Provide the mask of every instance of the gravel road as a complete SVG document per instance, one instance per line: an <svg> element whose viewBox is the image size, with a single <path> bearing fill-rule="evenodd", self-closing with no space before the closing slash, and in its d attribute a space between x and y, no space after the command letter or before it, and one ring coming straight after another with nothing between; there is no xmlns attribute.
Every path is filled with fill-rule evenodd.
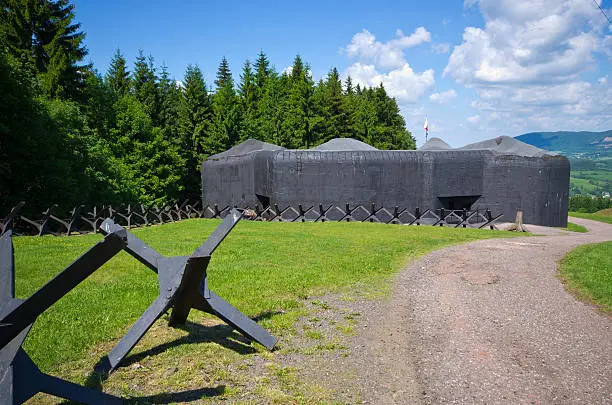
<svg viewBox="0 0 612 405"><path fill-rule="evenodd" d="M557 276L557 261L574 248L583 244L612 240L612 225L571 217L571 222L586 226L589 233L572 233L512 239L485 240L440 250L410 264L398 277L392 298L368 313L353 347L358 349L344 361L358 370L361 402L382 404L453 403L567 404L612 404L612 318L568 294Z"/></svg>

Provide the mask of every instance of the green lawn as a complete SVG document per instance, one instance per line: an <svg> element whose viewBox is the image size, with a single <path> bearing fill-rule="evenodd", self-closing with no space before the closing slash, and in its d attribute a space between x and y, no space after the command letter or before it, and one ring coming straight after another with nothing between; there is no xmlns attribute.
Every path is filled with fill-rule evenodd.
<svg viewBox="0 0 612 405"><path fill-rule="evenodd" d="M587 228L581 225L573 224L575 223L568 222L568 224L567 228L561 228L569 231L583 233L588 232Z"/></svg>
<svg viewBox="0 0 612 405"><path fill-rule="evenodd" d="M569 212L568 214L570 217L574 217L588 219L606 223L611 224L612 224L612 215L603 213L601 213L602 211L598 211L600 212L592 213ZM603 211L607 211L608 210L603 210Z"/></svg>
<svg viewBox="0 0 612 405"><path fill-rule="evenodd" d="M576 292L580 297L590 300L608 312L612 312L612 241L601 243L582 246L574 250L564 257L561 263L560 274L565 281L569 289Z"/></svg>
<svg viewBox="0 0 612 405"><path fill-rule="evenodd" d="M514 236L512 233L484 230L385 225L362 223L273 223L241 221L216 252L209 267L210 287L249 316L267 313L277 314L262 320L262 325L275 333L289 327L299 314L300 299L361 283L366 290L375 291L389 285L388 280L412 258L445 246L485 238ZM78 359L99 343L119 338L152 301L157 294L156 275L126 253L122 252L38 318L24 346L43 371L52 371L61 363ZM68 237L14 237L16 268L16 290L19 297L28 296L100 239L100 234ZM134 234L165 255L187 255L200 245L220 221L201 219L134 230Z"/></svg>
<svg viewBox="0 0 612 405"><path fill-rule="evenodd" d="M572 195L578 194L585 195L591 194L600 195L604 191L610 191L610 180L612 177L612 172L605 169L599 170L572 170L570 174L570 191Z"/></svg>

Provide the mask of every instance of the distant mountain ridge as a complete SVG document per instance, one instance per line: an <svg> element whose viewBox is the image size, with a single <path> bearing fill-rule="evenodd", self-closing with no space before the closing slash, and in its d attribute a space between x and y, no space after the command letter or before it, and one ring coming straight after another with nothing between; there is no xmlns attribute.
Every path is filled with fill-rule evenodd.
<svg viewBox="0 0 612 405"><path fill-rule="evenodd" d="M569 131L549 132L533 132L517 136L514 138L539 148L558 153L571 157L612 157L612 130L600 132L590 132L586 131L574 132Z"/></svg>

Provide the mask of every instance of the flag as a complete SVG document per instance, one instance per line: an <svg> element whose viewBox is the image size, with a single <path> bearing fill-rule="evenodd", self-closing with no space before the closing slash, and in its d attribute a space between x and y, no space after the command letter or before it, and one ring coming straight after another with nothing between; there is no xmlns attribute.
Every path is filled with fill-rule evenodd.
<svg viewBox="0 0 612 405"><path fill-rule="evenodd" d="M427 133L428 131L428 122L427 115L425 121L424 125L424 129L426 130Z"/></svg>

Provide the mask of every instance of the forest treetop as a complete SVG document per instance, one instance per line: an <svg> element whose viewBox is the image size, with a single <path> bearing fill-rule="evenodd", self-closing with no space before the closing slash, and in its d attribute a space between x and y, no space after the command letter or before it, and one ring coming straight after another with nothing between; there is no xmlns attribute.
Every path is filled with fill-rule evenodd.
<svg viewBox="0 0 612 405"><path fill-rule="evenodd" d="M67 0L2 0L0 8L0 119L0 216L19 200L27 200L29 212L43 209L54 202L63 206L137 203L158 204L188 198L198 201L201 193L200 164L206 157L223 151L251 137L288 148L309 148L338 137L349 137L363 141L379 149L415 149L415 140L406 128L395 99L389 97L384 87L366 88L354 84L349 76L342 84L337 68L332 68L324 79L314 82L308 65L298 54L288 72L278 73L262 50L252 62L245 60L238 75L234 76L226 59L221 59L213 86L206 83L198 65L188 65L180 83L141 50L131 68L118 49L107 72L100 74L91 64L82 63L87 54L82 27L75 22L74 6Z"/></svg>

